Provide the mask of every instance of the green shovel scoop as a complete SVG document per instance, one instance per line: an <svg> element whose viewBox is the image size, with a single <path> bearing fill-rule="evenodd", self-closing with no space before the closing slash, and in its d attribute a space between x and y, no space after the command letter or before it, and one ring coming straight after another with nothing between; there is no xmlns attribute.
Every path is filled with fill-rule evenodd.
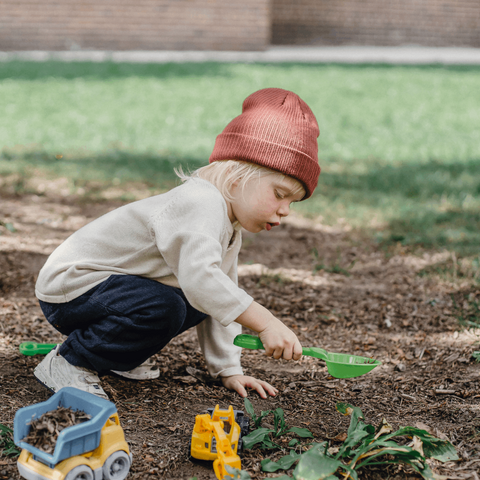
<svg viewBox="0 0 480 480"><path fill-rule="evenodd" d="M346 354L328 352L322 348L316 347L303 347L303 355L319 358L325 360L329 374L336 378L351 378L360 376L366 374L382 363L380 361L365 357ZM264 347L259 337L245 334L242 334L235 337L234 344L240 347L250 349L263 349Z"/></svg>

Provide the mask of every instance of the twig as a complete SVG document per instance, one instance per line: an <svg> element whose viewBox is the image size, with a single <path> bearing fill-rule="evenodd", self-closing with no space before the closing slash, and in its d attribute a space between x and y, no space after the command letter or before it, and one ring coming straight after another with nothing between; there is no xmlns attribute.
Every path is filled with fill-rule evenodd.
<svg viewBox="0 0 480 480"><path fill-rule="evenodd" d="M425 350L425 348L423 348L419 356L418 360L420 361L423 357Z"/></svg>
<svg viewBox="0 0 480 480"><path fill-rule="evenodd" d="M435 393L438 394L454 395L457 399L463 402L467 401L462 397L454 390L434 390Z"/></svg>

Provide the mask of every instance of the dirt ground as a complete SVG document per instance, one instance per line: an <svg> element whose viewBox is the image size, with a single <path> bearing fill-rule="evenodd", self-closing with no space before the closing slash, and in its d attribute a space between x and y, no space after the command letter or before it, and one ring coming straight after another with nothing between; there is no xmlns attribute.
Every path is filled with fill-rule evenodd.
<svg viewBox="0 0 480 480"><path fill-rule="evenodd" d="M466 282L447 283L437 278L419 275L420 271L448 257L446 252L416 252L414 256L398 246L385 251L345 225L334 228L293 216L280 227L257 235L245 234L239 269L239 281L242 287L295 331L304 345L321 346L327 350L375 357L384 363L366 375L353 379L341 380L330 377L323 362L306 356L299 362L274 361L258 351L244 351L243 364L247 373L268 380L280 390L278 396L264 401L252 392L249 396L256 411L283 408L288 426L308 427L318 441L329 440L333 445L348 428L349 420L334 409L337 402L348 402L362 409L367 423L378 425L384 417L393 426L419 426L450 440L457 449L461 461L444 464L431 462L434 471L451 479L480 479L480 367L470 355L478 346L479 332L461 329L457 319L459 308L467 309L472 299L480 299L480 289ZM34 295L35 279L48 254L73 231L105 212L120 205L118 201L82 202L75 198L61 195L0 195L0 423L12 427L14 415L19 408L46 400L51 394L36 381L32 373L40 358L21 356L17 347L22 341L61 342L63 338L45 321ZM117 406L125 433L133 453L133 462L128 479L188 479L195 476L200 480L215 479L211 465L197 465L189 459L189 442L196 415L217 404L244 410L243 400L208 377L194 331L189 331L176 339L156 356L162 372L159 380L136 382L105 375L103 387ZM405 467L391 466L361 471L361 479L403 479L421 478ZM259 461L269 453L255 448L243 454L242 466L255 480L282 475L261 473ZM15 460L4 456L0 458L0 479L19 479Z"/></svg>

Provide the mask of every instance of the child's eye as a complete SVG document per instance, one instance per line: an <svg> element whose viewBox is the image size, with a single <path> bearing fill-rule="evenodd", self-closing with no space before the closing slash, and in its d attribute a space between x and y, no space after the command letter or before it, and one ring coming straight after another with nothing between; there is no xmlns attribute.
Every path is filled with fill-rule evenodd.
<svg viewBox="0 0 480 480"><path fill-rule="evenodd" d="M279 191L275 189L274 192L275 192L275 196L279 199L283 199L284 197L284 195L279 192Z"/></svg>

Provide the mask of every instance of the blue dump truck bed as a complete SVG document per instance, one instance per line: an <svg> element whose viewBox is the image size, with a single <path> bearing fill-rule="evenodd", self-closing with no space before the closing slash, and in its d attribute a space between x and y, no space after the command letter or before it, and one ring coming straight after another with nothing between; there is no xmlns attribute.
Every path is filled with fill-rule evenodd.
<svg viewBox="0 0 480 480"><path fill-rule="evenodd" d="M102 428L110 416L116 413L116 407L112 402L95 396L72 387L65 387L46 401L22 408L16 412L14 420L14 442L20 447L32 453L36 459L52 468L62 460L94 450L99 446ZM28 435L30 428L29 423L47 412L56 410L59 406L76 410L80 410L90 415L91 419L83 423L65 428L59 434L53 454L46 453L22 440Z"/></svg>

